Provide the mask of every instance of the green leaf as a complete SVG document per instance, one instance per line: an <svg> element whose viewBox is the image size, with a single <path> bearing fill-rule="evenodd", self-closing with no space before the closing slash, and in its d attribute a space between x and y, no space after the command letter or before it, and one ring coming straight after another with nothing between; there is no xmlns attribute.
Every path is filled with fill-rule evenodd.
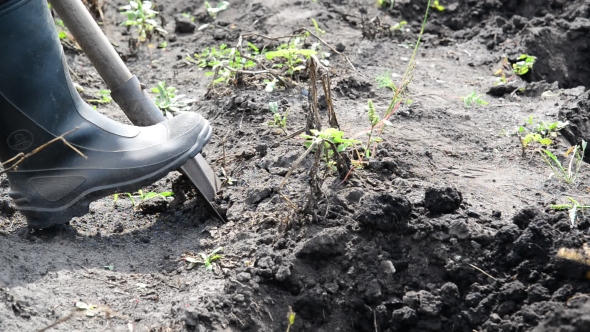
<svg viewBox="0 0 590 332"><path fill-rule="evenodd" d="M539 138L537 141L542 145L550 145L554 142L549 138Z"/></svg>

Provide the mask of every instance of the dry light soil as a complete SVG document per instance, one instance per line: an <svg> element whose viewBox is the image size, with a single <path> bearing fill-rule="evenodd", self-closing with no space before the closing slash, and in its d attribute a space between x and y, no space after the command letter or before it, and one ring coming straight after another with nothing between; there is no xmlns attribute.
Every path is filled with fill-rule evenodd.
<svg viewBox="0 0 590 332"><path fill-rule="evenodd" d="M149 88L162 81L196 101L191 110L202 113L214 126L214 134L203 154L226 182L216 201L227 216L227 223L209 216L179 173L172 173L143 192L175 191L175 201L156 199L135 206L123 195L115 202L111 195L91 204L91 212L55 229L30 230L7 196L10 183L0 176L0 331L38 331L65 317L49 331L287 331L290 307L297 316L289 331L590 331L590 268L585 247L590 238L590 218L579 208L576 219L572 223L568 211L555 211L549 206L569 202L568 197L590 205L590 167L583 163L577 181L571 185L563 182L542 159L542 147L534 142L523 153L516 129L532 116L534 123L560 121L570 124L554 137L549 149L567 166L564 152L590 136L590 3L587 0L444 0L445 11L431 10L407 93L370 158L363 158L362 168L354 168L343 182L335 171L327 173L324 161L317 166L313 152L299 164L294 163L306 151L299 136L267 125L272 116L268 103L278 102L280 113L289 110L285 131L294 134L307 126L311 97L318 86L318 111L323 128L328 128L328 105L332 104L341 130L366 142L369 98L382 116L393 94L388 88L381 88L374 78L388 74L399 85L411 58L428 1L398 0L379 9L374 0L230 0L229 8L211 19L202 0L159 0L156 6L167 23L167 37L152 40L150 53L145 45L132 50L134 31L121 26L123 0L104 1L101 13L93 13L129 67ZM288 40L266 38L290 35L305 27L315 33L312 19L324 31L321 53L329 53L315 81L306 69L271 92L265 91L265 76L240 75L240 80L208 89L213 78L185 56L202 52L207 47L238 44L240 37L261 49L271 49ZM67 37L63 42L73 79L83 90L84 99L96 99L99 90L107 88L82 52ZM209 253L221 246L223 257L215 261L210 272L201 263L190 269L183 257ZM538 57L531 71L520 78L509 72L521 53ZM96 109L121 122L128 122L114 103L102 104ZM489 104L465 106L463 98L474 92ZM326 98L320 82L320 74L329 73L331 98ZM77 301L98 307L91 311L76 310ZM497 71L502 68L508 82L498 85ZM312 47L318 41L310 35L302 47ZM341 155L359 161L353 148ZM407 20L401 31L390 28ZM310 185L320 188L310 197Z"/></svg>

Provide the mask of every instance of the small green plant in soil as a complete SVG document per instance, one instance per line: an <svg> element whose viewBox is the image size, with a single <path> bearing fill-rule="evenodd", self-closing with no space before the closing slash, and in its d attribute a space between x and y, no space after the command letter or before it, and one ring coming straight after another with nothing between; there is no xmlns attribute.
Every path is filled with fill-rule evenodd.
<svg viewBox="0 0 590 332"><path fill-rule="evenodd" d="M305 69L305 62L307 57L318 54L317 51L310 49L301 49L302 43L301 38L295 38L290 44L282 44L274 51L269 51L265 53L266 59L273 62L273 68L286 68L286 71L289 76L293 76L297 72L299 72Z"/></svg>
<svg viewBox="0 0 590 332"><path fill-rule="evenodd" d="M587 141L582 141L581 146L575 145L564 154L566 158L570 153L571 155L570 159L565 168L558 158L550 150L543 150L541 154L544 160L549 166L555 175L569 185L575 184L578 179L579 172L583 164L583 158L587 145Z"/></svg>
<svg viewBox="0 0 590 332"><path fill-rule="evenodd" d="M471 94L462 98L463 100L464 106L465 108L469 108L474 105L479 106L485 106L489 104L490 103L482 99L480 95L479 96L475 90Z"/></svg>
<svg viewBox="0 0 590 332"><path fill-rule="evenodd" d="M191 57L187 57L188 62L196 62L198 67L212 69L209 71L205 72L205 76L214 76L217 71L217 77L213 82L213 84L222 83L229 84L235 77L238 71L256 67L256 63L254 61L244 58L242 58L240 52L235 48L231 48L224 44L223 44L218 47L206 47L201 53L195 54Z"/></svg>
<svg viewBox="0 0 590 332"><path fill-rule="evenodd" d="M63 40L68 38L67 29L61 19L56 19L55 21L56 29L58 33L58 36L60 40Z"/></svg>
<svg viewBox="0 0 590 332"><path fill-rule="evenodd" d="M86 100L90 103L95 105L104 104L108 104L112 102L113 100L111 96L111 91L106 89L100 89L98 95L99 93L99 97L98 99L94 99Z"/></svg>
<svg viewBox="0 0 590 332"><path fill-rule="evenodd" d="M512 64L513 69L516 74L521 76L526 74L533 68L534 62L535 64L537 57L526 54L521 54L518 59L517 63Z"/></svg>
<svg viewBox="0 0 590 332"><path fill-rule="evenodd" d="M113 198L115 205L118 200L120 195L124 195L128 196L132 203L134 207L138 206L142 203L158 197L164 198L165 199L169 197L174 196L174 192L149 192L145 193L140 189L135 196L131 193L115 194Z"/></svg>
<svg viewBox="0 0 590 332"><path fill-rule="evenodd" d="M191 14L187 12L184 12L180 14L182 15L182 16L188 19L192 22L196 21L195 20L195 17L191 15Z"/></svg>
<svg viewBox="0 0 590 332"><path fill-rule="evenodd" d="M569 216L572 227L576 226L577 215L578 211L585 211L586 209L590 209L590 206L582 204L570 196L566 198L571 202L564 204L559 204L551 205L550 208L559 211L568 211Z"/></svg>
<svg viewBox="0 0 590 332"><path fill-rule="evenodd" d="M207 11L210 16L214 18L216 18L216 17L220 12L228 9L230 4L228 1L221 1L215 6L212 5L207 1L204 2Z"/></svg>
<svg viewBox="0 0 590 332"><path fill-rule="evenodd" d="M396 31L403 32L403 28L407 25L407 21L399 21L401 22L394 24L396 25L391 26L390 29L392 31Z"/></svg>
<svg viewBox="0 0 590 332"><path fill-rule="evenodd" d="M119 8L123 11L121 14L126 15L127 19L120 24L129 28L127 29L134 28L137 32L137 40L139 44L150 40L154 35L158 35L162 36L167 34L167 31L154 19L159 15L157 11L153 10L154 5L151 1L129 0L129 4Z"/></svg>
<svg viewBox="0 0 590 332"><path fill-rule="evenodd" d="M375 128L378 124L382 122L386 126L394 126L389 120L383 119L378 115L373 104L372 100L368 99L368 117L371 124L371 129L368 135L368 139L367 144L365 150L365 157L370 159L371 155L371 148L373 144L377 144L383 141L383 138L373 136Z"/></svg>
<svg viewBox="0 0 590 332"><path fill-rule="evenodd" d="M194 63L201 68L211 69L205 73L205 76L214 76L213 85L220 83L229 84L234 81L238 73L247 71L250 74L257 73L250 71L260 65L266 68L258 72L270 77L268 68L276 69L274 80L278 76L282 77L287 76L292 77L297 73L305 69L305 62L309 56L318 54L317 50L307 49L302 49L303 43L302 37L295 37L289 44L285 43L280 45L273 51L261 50L251 43L247 43L248 47L243 50L243 55L235 48L231 48L224 44L220 45L218 48L214 46L205 48L202 52L186 58L187 61ZM267 91L271 92L275 89L276 82L265 80Z"/></svg>
<svg viewBox="0 0 590 332"><path fill-rule="evenodd" d="M76 302L75 307L76 305L77 310L83 311L87 317L92 317L96 316L97 312L96 310L97 306L96 305L88 304L84 302Z"/></svg>
<svg viewBox="0 0 590 332"><path fill-rule="evenodd" d="M395 0L376 0L378 7L385 8L393 9L393 8L395 4Z"/></svg>
<svg viewBox="0 0 590 332"><path fill-rule="evenodd" d="M167 87L164 82L159 82L156 87L152 88L151 91L156 94L154 102L167 118L170 118L175 115L179 112L189 111L191 109L191 105L197 100L192 99L188 99L184 94L176 95L177 88L169 86Z"/></svg>
<svg viewBox="0 0 590 332"><path fill-rule="evenodd" d="M276 127L277 127L285 131L286 125L287 123L288 111L287 109L283 115L279 111L279 106L277 102L270 102L269 105L269 109L273 114L273 119L267 123L271 126Z"/></svg>
<svg viewBox="0 0 590 332"><path fill-rule="evenodd" d="M223 247L218 247L209 254L199 253L200 259L194 256L188 255L183 258L188 264L187 269L191 269L198 264L203 264L207 271L212 271L214 262L224 257L219 253L223 251Z"/></svg>
<svg viewBox="0 0 590 332"><path fill-rule="evenodd" d="M524 121L526 122L517 128L516 133L521 142L523 149L527 149L533 143L546 146L553 144L553 140L557 137L559 131L570 124L567 122L556 121L549 123L542 121L536 121L532 115Z"/></svg>
<svg viewBox="0 0 590 332"><path fill-rule="evenodd" d="M388 70L382 74L378 75L375 79L376 84L377 83L378 88L382 89L383 88L387 88L393 91L395 91L397 88L393 81L391 77L391 72L392 71Z"/></svg>
<svg viewBox="0 0 590 332"><path fill-rule="evenodd" d="M440 6L439 0L434 0L432 4L431 3L431 7L439 11L444 11L445 9L445 7L441 5Z"/></svg>
<svg viewBox="0 0 590 332"><path fill-rule="evenodd" d="M304 146L310 151L314 149L317 145L324 144L322 156L328 168L332 170L336 169L335 153L340 153L356 144L361 144L361 141L353 139L348 139L344 138L345 133L344 132L334 128L327 128L326 130L320 131L312 129L310 131L313 135L302 134L301 137L305 139Z"/></svg>
<svg viewBox="0 0 590 332"><path fill-rule="evenodd" d="M291 307L289 307L289 311L287 317L288 320L288 324L286 332L290 332L290 328L295 324L296 315L293 311Z"/></svg>

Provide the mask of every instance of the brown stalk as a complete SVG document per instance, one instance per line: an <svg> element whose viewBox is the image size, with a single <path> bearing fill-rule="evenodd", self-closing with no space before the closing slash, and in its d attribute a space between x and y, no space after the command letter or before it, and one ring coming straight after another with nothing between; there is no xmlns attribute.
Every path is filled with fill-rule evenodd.
<svg viewBox="0 0 590 332"><path fill-rule="evenodd" d="M68 142L64 137L69 134L79 129L79 127L75 127L75 128L49 141L38 147L32 151L26 154L22 153L17 154L16 156L5 162L0 165L4 169L0 170L0 175L10 171L18 169L18 166L25 160L38 153L54 143L58 141L61 141L67 146L86 159L88 158L80 151ZM10 164L10 166L6 166Z"/></svg>

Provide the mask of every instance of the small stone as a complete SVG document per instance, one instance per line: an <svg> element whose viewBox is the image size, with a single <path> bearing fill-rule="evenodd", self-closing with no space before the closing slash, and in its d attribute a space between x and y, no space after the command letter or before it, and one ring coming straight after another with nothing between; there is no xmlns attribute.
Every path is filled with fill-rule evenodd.
<svg viewBox="0 0 590 332"><path fill-rule="evenodd" d="M271 195L272 191L273 190L269 187L254 187L256 188L251 188L247 190L246 195L246 202L250 204L257 204L259 203L266 198L267 198Z"/></svg>
<svg viewBox="0 0 590 332"><path fill-rule="evenodd" d="M247 282L251 280L251 274L247 272L241 272L243 273L239 273L236 277L238 281L243 282Z"/></svg>
<svg viewBox="0 0 590 332"><path fill-rule="evenodd" d="M450 225L449 230L449 234L454 235L460 240L464 240L470 238L470 231L468 226L466 222L462 220L454 220Z"/></svg>
<svg viewBox="0 0 590 332"><path fill-rule="evenodd" d="M335 46L336 51L340 52L344 52L346 48L344 44L340 43Z"/></svg>
<svg viewBox="0 0 590 332"><path fill-rule="evenodd" d="M442 308L442 302L439 297L434 295L427 291L422 290L418 292L419 296L420 305L418 309L418 312L427 316L435 317L441 312Z"/></svg>
<svg viewBox="0 0 590 332"><path fill-rule="evenodd" d="M274 265L274 263L271 257L270 256L266 256L258 260L257 265L259 268L264 269L269 269L273 267Z"/></svg>
<svg viewBox="0 0 590 332"><path fill-rule="evenodd" d="M242 294L236 294L233 298L234 301L238 303L241 303L245 301L245 296Z"/></svg>
<svg viewBox="0 0 590 332"><path fill-rule="evenodd" d="M438 214L441 213L451 213L457 210L462 202L463 198L461 193L457 189L450 187L446 187L444 188L430 188L426 190L424 201L424 206L432 213Z"/></svg>
<svg viewBox="0 0 590 332"><path fill-rule="evenodd" d="M291 275L291 271L290 267L286 266L281 266L276 273L275 278L278 281L282 282L288 279Z"/></svg>
<svg viewBox="0 0 590 332"><path fill-rule="evenodd" d="M395 273L396 271L394 264L389 260L385 260L387 261L382 261L380 265L381 269L381 271L387 275L391 275Z"/></svg>
<svg viewBox="0 0 590 332"><path fill-rule="evenodd" d="M190 20L191 19L182 15L177 15L175 18L175 32L178 33L192 33L195 31L196 27L195 23Z"/></svg>
<svg viewBox="0 0 590 332"><path fill-rule="evenodd" d="M337 292L339 289L339 287L337 283L328 283L325 285L325 289L326 289L328 293L333 294L337 293Z"/></svg>

